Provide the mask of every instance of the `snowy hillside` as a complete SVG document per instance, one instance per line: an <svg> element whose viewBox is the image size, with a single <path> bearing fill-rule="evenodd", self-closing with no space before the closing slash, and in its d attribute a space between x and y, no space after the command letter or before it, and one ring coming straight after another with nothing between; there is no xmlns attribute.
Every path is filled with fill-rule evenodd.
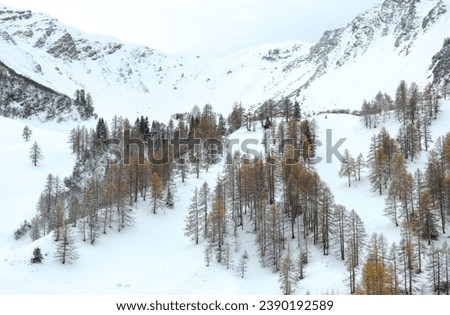
<svg viewBox="0 0 450 315"><path fill-rule="evenodd" d="M421 86L430 80L431 57L440 50L449 26L448 1L436 0L419 1L415 0L401 1L388 0L382 4L358 16L345 27L325 33L319 42L313 45L301 42L293 42L265 45L247 50L218 60L205 60L202 56L172 55L146 47L124 43L112 38L83 33L43 14L6 8L0 9L0 25L2 29L0 39L1 61L21 74L71 97L76 89L84 89L92 94L98 112L102 117L112 113L122 115L148 113L156 119L166 120L171 113L189 111L195 104L202 106L208 102L226 114L235 102L242 102L244 106L251 106L272 98L278 100L288 96L301 102L303 108L312 111L337 108L359 109L364 98L381 90L393 94L392 83L405 79L416 82ZM162 107L166 109L162 112L157 110Z"/></svg>
<svg viewBox="0 0 450 315"><path fill-rule="evenodd" d="M406 261L406 249L419 247L419 262L404 272L414 273L414 288L408 291L406 275L397 276L403 286L389 292L399 294L449 292L449 281L430 279L431 246L426 245L425 232L416 227L433 220L435 229L446 227L436 217L448 218L450 186L450 154L450 138L437 140L450 131L450 102L443 84L448 75L448 31L450 24L449 0L388 0L358 16L343 28L326 32L318 43L288 42L253 47L216 60L205 60L202 56L172 55L146 47L124 43L112 38L83 33L43 14L0 7L0 66L32 81L33 92L24 92L14 83L15 93L26 94L24 100L35 99L35 88L43 87L71 97L82 89L91 94L99 120L41 122L38 116L25 120L0 117L0 134L4 135L0 157L0 216L0 294L279 294L281 269L294 257L298 285L290 294L357 294L356 286L363 282L361 275L372 258L370 236L383 234L389 246L394 242L399 246L394 258L383 252L386 266ZM375 150L373 140L383 127L392 135L390 144L400 142L408 136L412 146L426 142L428 151L440 143L439 154L442 176L441 213L417 223L415 215L404 215L405 225L415 223L414 245L403 245L408 238L386 213L388 192L377 193L368 167L363 167L360 181L353 172L348 178L339 177L341 163L335 155L330 162L326 160L330 147L341 140L340 154L347 148L353 156L375 157L374 151L385 149L379 139ZM343 255L344 237L336 229L340 208L346 223L361 221L366 231L353 238L367 242L360 256L352 252L354 245L346 226L345 259L339 257L339 244ZM433 188L422 188L437 176L426 174L428 183L410 182L406 203L423 211L438 208L436 200L425 205L421 193L431 195ZM360 110L364 99L372 100L379 90L391 94L383 106L373 101L368 114L376 117L375 127L366 128L363 116L331 113L335 109ZM116 163L111 152L122 153L131 146L108 142L111 138L125 139L125 130L138 145L145 142L152 150L130 155L131 163ZM427 169L429 154L422 147L413 162L400 154L410 153L403 142L397 152L405 166L404 174ZM173 153L170 140L185 140L189 148L182 154L190 163L150 163ZM226 152L218 157L213 154L201 161L194 158L211 149L196 145L197 135L202 140L214 138L222 141ZM271 98L278 102L286 97L301 104L283 103L268 117L257 117L256 106ZM192 209L204 226L197 245L185 234ZM76 244L79 257L70 263L54 258L60 246L67 243ZM279 149L286 138L295 139L291 149L303 159L295 164L285 163L290 147ZM450 251L444 251L447 234L433 231L433 245L442 246L442 257L450 257ZM44 158L34 165L29 157L33 142L39 144ZM31 264L30 259L36 246L43 252L43 264ZM25 222L34 220L16 241L14 232ZM192 115L168 123L173 114L186 112ZM195 195L204 187L202 214ZM70 242L56 236L71 231L74 235ZM0 99L12 99L9 90L0 90ZM28 142L22 136L26 124L32 132ZM349 273L354 272L354 288L349 289ZM348 256L356 255L360 261L353 266ZM316 164L311 162L311 152L322 161ZM384 179L385 191L395 178ZM405 90L400 92L399 82L407 81ZM268 159L251 159L256 152ZM8 79L12 72L4 70L1 76ZM21 102L11 102L13 107L21 108ZM383 165L383 175L392 167ZM169 203L169 191L176 195ZM180 138L170 138L175 131ZM390 266L385 273L394 274Z"/></svg>
<svg viewBox="0 0 450 315"><path fill-rule="evenodd" d="M121 115L128 114L153 113L155 119L167 119L172 113L188 111L195 104L202 106L207 103L213 103L229 109L247 93L254 99L258 99L264 88L274 82L277 73L292 59L307 53L310 45L301 42L270 45L250 49L222 60L205 60L200 56L178 55L170 55L147 47L122 43L115 39L97 35L84 34L75 29L67 27L56 20L42 14L25 11L16 11L5 8L0 11L0 22L2 29L0 40L1 55L0 60L18 72L71 97L76 89L84 89L92 94L100 115L107 115L112 112ZM161 106L167 109L163 112L157 110Z"/></svg>
<svg viewBox="0 0 450 315"><path fill-rule="evenodd" d="M151 202L140 201L132 207L138 224L119 233L112 229L93 246L77 237L79 259L69 266L62 265L54 259L55 245L52 234L31 243L28 236L16 242L13 238L13 230L25 219L30 219L35 213L35 205L48 173L62 177L67 176L74 159L66 143L68 127L38 123L30 124L34 139L43 144L44 161L37 167L32 166L26 155L31 143L20 138L24 122L1 119L0 132L8 135L4 147L5 152L15 152L15 154L2 154L0 158L0 171L3 175L1 188L4 193L0 203L0 208L5 219L1 221L0 248L2 255L0 263L0 294L186 294L279 294L277 274L261 266L255 244L255 235L250 228L239 234L239 243L232 245L233 266L228 269L223 265L212 263L210 267L205 267L204 254L205 240L196 246L183 234L188 204L194 189L199 187L206 181L212 184L223 171L225 160L202 173L198 180L193 173L183 184L179 176L175 179L178 189L176 206L155 215L151 213ZM384 234L389 241L400 241L400 232L384 213L385 198L371 191L367 170L362 173L362 182L356 182L349 188L346 180L338 177L340 163L334 156L330 164L325 161L326 145L318 147L317 156L324 159L314 167L322 178L330 187L338 203L350 209L355 209L365 223L367 235L374 233ZM348 294L347 273L344 263L332 255L324 257L318 247L310 245L309 250L310 260L305 269L305 277L298 286L296 294ZM323 114L313 118L317 122L318 138L325 143L327 130L331 130L334 141L346 139L340 151L347 148L355 154L360 152L366 155L369 149L368 139L377 131L365 129L360 117L344 114ZM262 141L264 129L258 126L254 132L242 128L228 137L243 143L246 139L257 140L259 144L251 148L263 153ZM450 105L447 101L443 106L443 113L433 126L434 139L444 134L450 129ZM236 269L240 255L245 251L249 252L249 260L245 279L241 278ZM38 245L44 254L44 264L31 265L29 261L33 250ZM424 151L419 159L410 166L411 170L423 167L427 156ZM399 123L391 121L382 125L395 134ZM296 240L290 245L295 248Z"/></svg>

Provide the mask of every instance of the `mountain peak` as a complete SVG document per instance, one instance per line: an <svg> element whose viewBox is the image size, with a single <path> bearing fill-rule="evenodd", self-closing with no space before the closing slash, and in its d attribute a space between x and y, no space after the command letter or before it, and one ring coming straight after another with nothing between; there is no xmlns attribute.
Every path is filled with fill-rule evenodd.
<svg viewBox="0 0 450 315"><path fill-rule="evenodd" d="M109 37L84 33L44 14L23 10L0 8L0 61L21 74L64 94L72 95L74 90L81 89L91 92L100 114L103 110L123 115L150 111L156 115L162 114L157 108L164 107L169 111L166 116L174 112L190 110L193 105L210 103L227 111L236 101L250 106L270 99L279 100L287 96L300 101L304 108L359 108L363 98L369 97L381 89L388 91L402 79L414 80L420 83L426 81L431 74L429 70L432 56L441 48L443 38L447 36L448 20L442 18L447 12L447 1L440 0L418 1L387 0L356 17L342 28L326 31L318 42L312 45L299 42L272 44L246 49L218 60L205 60L197 56L168 54L140 45L128 44ZM320 90L336 86L335 95L324 96ZM406 71L413 64L416 69L413 73ZM349 92L349 85L353 89L359 89L358 93Z"/></svg>

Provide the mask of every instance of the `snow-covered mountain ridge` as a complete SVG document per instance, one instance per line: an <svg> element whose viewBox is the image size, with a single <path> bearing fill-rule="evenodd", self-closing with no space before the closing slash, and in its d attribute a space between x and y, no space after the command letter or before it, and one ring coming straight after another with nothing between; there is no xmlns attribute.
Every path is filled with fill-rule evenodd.
<svg viewBox="0 0 450 315"><path fill-rule="evenodd" d="M24 75L59 92L72 96L76 89L84 89L92 94L98 115L119 114L148 114L157 119L165 119L174 112L187 111L195 104L202 105L209 103L227 113L235 102L242 101L244 106L258 104L270 98L278 100L286 96L299 100L304 108L313 111L337 108L359 109L362 103L361 94L370 97L380 90L392 93L397 83L402 79L423 85L430 80L432 73L430 67L432 57L440 50L450 24L447 0L409 0L405 1L388 0L358 16L343 28L325 32L319 42L313 45L299 41L277 44L270 44L244 50L235 54L214 60L206 60L200 56L167 54L144 46L124 43L112 38L84 33L43 14L0 7L0 61ZM165 108L163 114L158 108ZM357 89L360 93L353 93Z"/></svg>
<svg viewBox="0 0 450 315"><path fill-rule="evenodd" d="M265 45L241 51L218 60L205 60L200 56L170 55L142 46L123 43L111 38L85 34L44 15L25 11L0 9L0 82L15 72L35 89L46 88L72 96L75 90L84 89L93 95L97 113L115 125L108 116L118 114L134 120L136 114L163 120L174 112L188 111L195 104L210 102L216 110L228 114L235 100L242 100L244 105L257 104L270 97L278 100L285 95L301 101L303 111L330 110L334 108L359 109L363 98L372 98L379 89L393 95L400 79L417 82L421 85L434 79L444 80L449 74L449 40L445 40L449 22L445 1L388 1L359 16L344 28L329 32L315 45L298 42ZM186 219L194 192L205 183L218 183L226 176L225 159L196 175L193 169L185 183L178 169L174 171L178 199L173 208L162 208L156 215L152 213L153 200L139 200L129 208L135 217L135 226L118 232L115 225L93 243L83 239L81 222L75 229L79 258L73 265L63 265L54 258L57 244L53 232L30 243L30 236L14 241L14 229L34 215L49 173L64 179L64 193L74 188L69 171L77 166L76 157L69 145L74 138L70 131L78 122L45 122L0 117L0 131L6 136L0 160L3 196L0 207L4 219L0 221L0 294L279 294L277 274L265 267L255 242L258 236L253 227L252 211L232 237L232 225L227 228L229 257L226 264L209 263L206 238L195 246L185 235ZM373 191L368 170L363 170L361 181L352 179L351 188L346 179L339 177L341 163L334 159L316 164L317 173L333 194L336 204L355 211L364 222L368 238L374 233L384 235L389 242L401 243L401 231L385 213L386 196ZM391 119L380 121L376 129L366 129L358 116L345 114L313 114L318 139L327 145L317 145L317 157L327 157L328 139L343 139L342 150L349 149L354 156L370 152L371 138L384 126L393 136L400 132L401 122ZM335 248L328 254L310 239L305 242L309 256L304 278L296 289L296 294L348 294L348 272L344 261L334 255ZM258 140L255 152L263 152L267 147L266 129L256 121L251 131L243 126L228 137L241 143ZM430 127L434 142L449 130L450 102L442 99L442 111ZM33 131L31 140L38 142L45 157L37 167L27 158L31 143L21 138L25 124ZM432 293L433 288L427 272L420 274L415 293ZM408 163L409 170L424 169L429 155L423 152L412 162ZM35 246L41 247L45 263L37 265L29 263ZM289 241L286 251L302 252L301 237ZM247 275L238 274L243 255L249 257ZM273 137L280 130L279 126L285 118L274 118ZM34 93L26 90L21 94L35 100ZM86 191L82 195L87 205L92 203ZM5 92L0 84L0 106ZM227 212L231 212L232 203L227 199ZM101 213L111 213L111 207L106 206ZM286 230L293 221L286 216ZM22 105L19 98L14 105L17 109ZM113 192L115 186L102 186ZM61 190L55 187L59 199Z"/></svg>

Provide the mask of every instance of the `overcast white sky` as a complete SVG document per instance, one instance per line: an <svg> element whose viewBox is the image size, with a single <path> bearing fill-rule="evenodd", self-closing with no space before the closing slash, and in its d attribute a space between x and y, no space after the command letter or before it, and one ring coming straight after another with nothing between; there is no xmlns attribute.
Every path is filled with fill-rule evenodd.
<svg viewBox="0 0 450 315"><path fill-rule="evenodd" d="M300 40L316 42L325 30L345 26L356 14L361 13L384 0L108 0L0 0L0 3L17 8L25 8L50 14L65 23L89 32L110 35L129 42L139 43L168 52L181 53L189 53L216 56L227 54L242 48L264 43L270 43L288 40Z"/></svg>

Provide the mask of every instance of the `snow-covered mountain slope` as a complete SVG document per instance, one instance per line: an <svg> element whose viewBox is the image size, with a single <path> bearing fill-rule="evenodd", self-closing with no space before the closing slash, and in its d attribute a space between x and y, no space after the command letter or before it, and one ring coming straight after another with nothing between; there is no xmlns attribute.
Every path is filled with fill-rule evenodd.
<svg viewBox="0 0 450 315"><path fill-rule="evenodd" d="M261 91L261 86L268 86L274 77L267 75L282 67L294 58L307 53L310 45L300 42L279 44L277 50L273 50L271 45L251 49L221 60L207 61L199 56L177 55L170 55L143 46L127 44L111 38L83 33L76 29L67 27L56 20L45 15L28 11L16 11L3 8L0 12L0 25L2 30L0 38L0 60L18 72L67 95L72 95L76 89L83 88L92 94L99 115L115 114L146 113L159 119L168 118L159 109L164 108L164 113L169 115L175 112L190 110L194 104L218 103L225 106L226 111L247 92L255 98Z"/></svg>
<svg viewBox="0 0 450 315"><path fill-rule="evenodd" d="M246 106L260 103L269 98L279 99L288 96L301 101L303 108L312 111L336 108L360 109L363 97L371 97L381 90L391 93L400 80L415 81L421 85L430 80L432 73L430 69L432 56L440 50L450 25L448 6L450 0L409 0L403 1L388 0L359 16L342 28L325 32L320 41L314 45L301 42L270 44L248 49L217 60L206 60L200 56L172 55L146 47L124 43L112 38L84 33L43 14L0 7L0 61L24 75L55 90L71 96L76 89L84 89L92 94L98 114L102 116L113 114L147 114L152 118L166 120L171 113L189 111L195 104L202 106L208 102L227 114L233 104L240 101Z"/></svg>
<svg viewBox="0 0 450 315"><path fill-rule="evenodd" d="M298 83L302 86L291 95L297 95L306 103L321 109L338 108L358 109L362 103L361 95L368 97L374 95L380 90L393 94L396 85L402 78L408 82L414 81L421 86L431 81L431 73L429 69L433 55L441 49L445 37L449 35L448 31L450 24L449 13L447 9L449 1L435 0L420 1L416 0L398 1L389 0L358 16L344 28L325 33L321 41L311 48L311 52L307 59L301 58L294 64L298 67L309 66L311 61L315 62L314 74Z"/></svg>

